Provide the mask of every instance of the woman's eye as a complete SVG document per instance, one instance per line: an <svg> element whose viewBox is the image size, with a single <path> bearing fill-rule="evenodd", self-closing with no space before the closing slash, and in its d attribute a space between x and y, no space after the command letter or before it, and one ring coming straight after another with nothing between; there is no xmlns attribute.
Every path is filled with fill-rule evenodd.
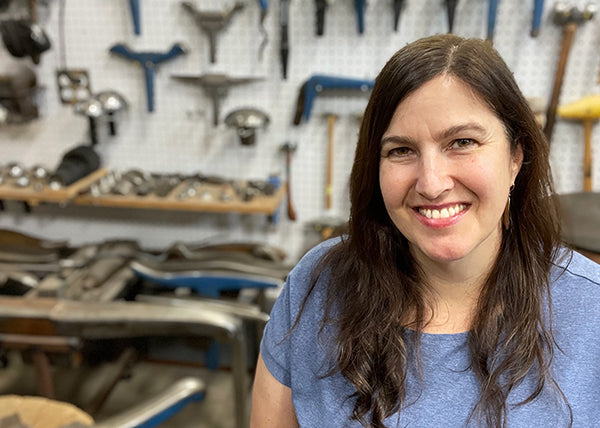
<svg viewBox="0 0 600 428"><path fill-rule="evenodd" d="M472 139L465 138L463 139L457 139L452 142L452 148L457 148L462 149L471 147L475 145L475 141Z"/></svg>
<svg viewBox="0 0 600 428"><path fill-rule="evenodd" d="M402 157L406 156L412 153L412 150L408 147L395 147L387 152L387 156Z"/></svg>

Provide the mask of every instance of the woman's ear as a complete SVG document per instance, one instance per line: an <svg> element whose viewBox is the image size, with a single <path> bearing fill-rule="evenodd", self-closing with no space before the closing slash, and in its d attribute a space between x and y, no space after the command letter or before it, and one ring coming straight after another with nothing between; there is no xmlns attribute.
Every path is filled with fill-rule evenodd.
<svg viewBox="0 0 600 428"><path fill-rule="evenodd" d="M511 170L512 182L514 182L521 168L523 161L524 154L523 153L522 146L518 143L516 147L512 152Z"/></svg>

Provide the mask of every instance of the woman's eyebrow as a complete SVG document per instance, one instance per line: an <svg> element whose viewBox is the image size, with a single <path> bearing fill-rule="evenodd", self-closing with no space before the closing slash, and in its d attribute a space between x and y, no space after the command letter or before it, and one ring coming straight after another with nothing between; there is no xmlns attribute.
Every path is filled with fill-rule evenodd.
<svg viewBox="0 0 600 428"><path fill-rule="evenodd" d="M443 130L436 135L436 140L442 139L446 139L466 131L474 131L481 134L486 134L486 129L478 123L474 122L470 122L464 124L456 125Z"/></svg>
<svg viewBox="0 0 600 428"><path fill-rule="evenodd" d="M473 131L482 134L486 134L486 129L481 125L475 122L468 122L468 123L452 126L439 132L435 137L435 140L446 139L466 131ZM412 144L416 144L416 140L409 136L393 135L383 136L379 146L382 147L387 143L391 143L399 145Z"/></svg>
<svg viewBox="0 0 600 428"><path fill-rule="evenodd" d="M416 142L413 138L406 136L388 135L390 136L387 136L383 137L380 143L380 147L382 147L386 144L388 143L392 143L397 145L416 144Z"/></svg>

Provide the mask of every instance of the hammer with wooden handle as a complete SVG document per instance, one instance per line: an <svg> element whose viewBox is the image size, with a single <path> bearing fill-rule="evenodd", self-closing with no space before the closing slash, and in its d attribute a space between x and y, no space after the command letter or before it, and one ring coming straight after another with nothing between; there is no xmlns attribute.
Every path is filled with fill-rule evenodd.
<svg viewBox="0 0 600 428"><path fill-rule="evenodd" d="M600 95L590 95L572 103L559 107L557 112L562 118L581 120L584 126L584 150L583 169L584 191L588 192L592 192L592 140L591 140L593 124L600 118Z"/></svg>
<svg viewBox="0 0 600 428"><path fill-rule="evenodd" d="M557 2L553 11L554 19L555 23L564 26L563 31L563 36L559 58L550 102L547 111L544 133L550 145L553 131L560 94L569 53L571 48L575 33L579 24L591 19L595 15L596 6L589 4L582 10L576 7L568 8L564 2Z"/></svg>
<svg viewBox="0 0 600 428"><path fill-rule="evenodd" d="M325 197L325 206L328 211L331 207L332 191L333 162L334 129L337 116L335 113L326 113L324 117L327 117L328 125L328 137L327 160L326 178Z"/></svg>
<svg viewBox="0 0 600 428"><path fill-rule="evenodd" d="M296 213L293 204L291 192L291 157L292 153L296 150L296 144L287 142L280 147L281 151L285 153L286 159L285 170L286 168L286 180L287 202L287 209L288 219L292 221L296 221Z"/></svg>

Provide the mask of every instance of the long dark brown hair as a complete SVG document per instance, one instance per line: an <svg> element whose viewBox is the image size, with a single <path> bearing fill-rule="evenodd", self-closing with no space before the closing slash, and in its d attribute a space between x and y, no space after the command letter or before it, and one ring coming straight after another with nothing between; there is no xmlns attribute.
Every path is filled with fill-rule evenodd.
<svg viewBox="0 0 600 428"><path fill-rule="evenodd" d="M507 66L490 44L480 39L465 39L452 35L440 35L422 39L405 46L390 59L377 78L362 120L350 181L351 208L348 235L324 257L313 278L312 287L325 268L330 273L323 325L334 324L337 328L336 344L337 354L336 368L356 389L352 419L360 421L364 426L384 427L383 420L402 409L405 399L408 356L415 349L420 349L420 335L433 308L428 302L426 278L411 254L406 238L399 232L386 211L379 184L380 142L396 108L409 94L436 76L451 75L467 83L502 121L513 152L519 145L523 152L523 163L511 194L510 227L504 231L498 256L480 294L468 338L471 367L481 386L480 398L470 416L491 427L506 426L508 394L523 381L527 373L535 373L535 388L522 404L533 401L549 382L568 404L549 372L555 344L551 329L549 275L560 245L560 224L549 164L549 146L527 103ZM415 340L409 340L405 334L407 327L416 330ZM411 318L410 326L406 324L407 313Z"/></svg>

